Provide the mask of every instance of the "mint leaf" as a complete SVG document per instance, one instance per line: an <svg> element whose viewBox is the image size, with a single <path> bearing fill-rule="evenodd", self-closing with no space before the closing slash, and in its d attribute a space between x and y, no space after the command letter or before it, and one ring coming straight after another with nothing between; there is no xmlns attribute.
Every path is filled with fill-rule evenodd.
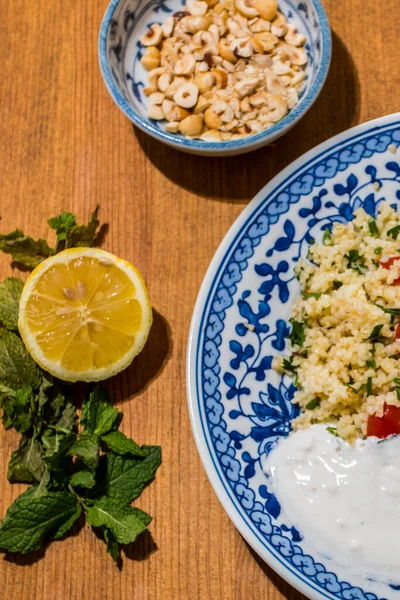
<svg viewBox="0 0 400 600"><path fill-rule="evenodd" d="M115 499L105 498L101 498L93 506L88 508L87 513L87 521L93 527L105 527L111 531L116 541L122 544L128 544L134 542L138 536L146 530L148 525L152 519L148 514L138 508L134 508L126 504Z"/></svg>
<svg viewBox="0 0 400 600"><path fill-rule="evenodd" d="M106 468L106 477L105 481L106 495L126 502L130 502L139 496L144 488L154 477L155 473L161 462L161 448L158 446L144 446L147 455L144 459L138 460L111 453L105 456Z"/></svg>
<svg viewBox="0 0 400 600"><path fill-rule="evenodd" d="M76 224L76 216L69 212L62 212L61 214L48 220L47 223L52 229L56 231L57 238L57 242L65 241L68 233Z"/></svg>
<svg viewBox="0 0 400 600"><path fill-rule="evenodd" d="M38 367L29 354L20 338L12 332L8 332L0 337L0 383L9 387L15 390L25 385L29 385L35 389L40 385L40 372Z"/></svg>
<svg viewBox="0 0 400 600"><path fill-rule="evenodd" d="M20 482L25 483L32 483L40 481L44 473L45 464L42 457L40 443L34 438L22 437L18 449L12 453L8 468L7 478L12 483Z"/></svg>
<svg viewBox="0 0 400 600"><path fill-rule="evenodd" d="M303 346L306 337L305 330L307 324L305 322L301 322L297 321L293 318L289 319L290 324L291 323L292 327L291 331L288 337L293 345Z"/></svg>
<svg viewBox="0 0 400 600"><path fill-rule="evenodd" d="M60 429L64 429L68 431L76 431L78 423L78 419L76 411L76 407L70 402L66 401L61 413L61 414L55 423L56 427Z"/></svg>
<svg viewBox="0 0 400 600"><path fill-rule="evenodd" d="M87 225L75 225L66 231L66 248L79 247L90 247L94 245L94 243L100 222L98 218L99 209L99 205L97 205L91 216L90 220Z"/></svg>
<svg viewBox="0 0 400 600"><path fill-rule="evenodd" d="M22 280L18 278L6 278L0 285L0 322L9 330L18 330L18 324L19 302L24 284Z"/></svg>
<svg viewBox="0 0 400 600"><path fill-rule="evenodd" d="M93 488L95 484L95 480L94 476L92 472L88 470L81 470L83 471L78 471L71 476L70 482L73 487L79 487L88 489Z"/></svg>
<svg viewBox="0 0 400 600"><path fill-rule="evenodd" d="M24 495L15 501L8 510L5 518L2 522L0 528L0 547L10 552L28 553L39 548L41 541L45 539L57 539L66 533L80 515L81 509L76 496L70 493L48 492L37 498L32 491L28 496Z"/></svg>
<svg viewBox="0 0 400 600"><path fill-rule="evenodd" d="M120 422L122 415L118 410L112 406L108 392L104 389L97 385L91 393L88 401L84 402L82 409L81 423L86 430L97 435L102 436L118 426Z"/></svg>
<svg viewBox="0 0 400 600"><path fill-rule="evenodd" d="M107 551L118 565L120 564L120 554L119 545L115 538L110 530L103 526L102 530L106 543Z"/></svg>
<svg viewBox="0 0 400 600"><path fill-rule="evenodd" d="M72 527L77 520L82 515L82 509L80 504L76 501L75 511L71 512L70 517L61 523L58 528L53 531L50 539L54 540L58 540L64 537L66 534Z"/></svg>
<svg viewBox="0 0 400 600"><path fill-rule="evenodd" d="M26 433L31 427L34 415L32 411L34 407L34 396L32 388L28 385L26 385L16 391L11 390L7 396L3 400L2 406L3 408L3 412L13 427L20 433Z"/></svg>
<svg viewBox="0 0 400 600"><path fill-rule="evenodd" d="M69 434L65 434L56 430L47 429L42 436L42 441L46 449L44 456L46 463L51 467L58 468L60 460L70 455L70 450L76 439L76 435L73 433Z"/></svg>
<svg viewBox="0 0 400 600"><path fill-rule="evenodd" d="M135 456L146 457L146 452L140 448L140 446L133 440L127 437L123 432L117 431L113 431L109 433L102 436L102 441L105 442L110 451L114 452L114 453L123 455L128 454Z"/></svg>
<svg viewBox="0 0 400 600"><path fill-rule="evenodd" d="M76 456L82 459L89 469L94 470L97 468L99 460L100 440L98 436L87 431L83 431L78 437L78 438L69 449L70 456Z"/></svg>
<svg viewBox="0 0 400 600"><path fill-rule="evenodd" d="M11 255L14 262L21 266L30 270L34 268L47 257L54 255L55 251L47 244L46 240L42 239L35 240L31 237L25 236L21 230L17 229L10 233L5 235L0 235L0 251Z"/></svg>

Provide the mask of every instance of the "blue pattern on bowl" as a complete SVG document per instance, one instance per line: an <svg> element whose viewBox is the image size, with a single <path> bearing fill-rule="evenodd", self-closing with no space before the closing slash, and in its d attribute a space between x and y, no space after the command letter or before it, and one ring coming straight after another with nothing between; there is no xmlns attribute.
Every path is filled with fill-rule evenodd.
<svg viewBox="0 0 400 600"><path fill-rule="evenodd" d="M400 113L353 129L326 142L297 161L263 189L232 227L215 256L204 281L194 313L188 349L188 391L193 430L208 475L227 511L244 537L268 563L293 585L312 598L331 597L343 599L376 600L384 586L384 597L393 598L397 587L358 578L335 571L330 561L313 557L303 537L281 512L278 500L270 493L260 463L280 437L289 434L291 420L297 415L297 407L291 403L295 389L290 378L278 374L271 367L272 357L285 351L291 305L300 291L292 269L301 255L305 257L310 239L322 239L322 231L336 222L349 222L354 210L362 206L372 216L384 198L397 207L400 200L400 167L398 155L392 153L400 144Z"/></svg>
<svg viewBox="0 0 400 600"><path fill-rule="evenodd" d="M140 37L153 22L162 23L168 15L180 9L185 0L112 0L105 14L101 27L99 39L99 54L101 71L109 92L119 107L132 122L145 132L162 141L188 152L221 155L235 154L252 150L272 141L287 131L301 118L314 102L322 88L329 68L331 53L331 41L329 25L323 8L319 0L304 0L294 3L290 0L280 0L280 11L306 35L307 41L305 48L309 59L305 85L298 105L283 119L268 130L239 140L224 142L208 142L187 139L182 136L166 132L162 123L149 119L147 115L148 100L143 93L147 75L140 62L143 49L139 41Z"/></svg>

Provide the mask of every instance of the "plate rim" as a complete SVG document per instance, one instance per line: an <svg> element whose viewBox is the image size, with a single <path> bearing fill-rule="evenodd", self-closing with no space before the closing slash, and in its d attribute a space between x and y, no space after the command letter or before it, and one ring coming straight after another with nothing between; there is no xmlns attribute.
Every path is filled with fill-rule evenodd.
<svg viewBox="0 0 400 600"><path fill-rule="evenodd" d="M231 248L251 217L255 217L258 210L268 196L272 196L283 183L287 184L289 178L308 163L316 160L326 153L342 143L348 142L369 131L377 130L400 121L400 112L396 112L357 125L329 138L308 151L292 162L271 179L254 197L237 217L224 236L212 258L202 281L194 307L188 336L186 362L186 383L188 406L192 431L200 457L208 479L224 509L236 528L245 540L264 562L287 582L300 592L313 600L324 598L337 598L334 594L322 590L311 582L305 581L285 563L277 558L269 548L266 556L265 549L255 533L251 529L236 505L234 499L227 491L214 464L214 458L209 450L198 403L197 384L197 353L202 335L200 325L207 311L210 297L219 273L228 258Z"/></svg>

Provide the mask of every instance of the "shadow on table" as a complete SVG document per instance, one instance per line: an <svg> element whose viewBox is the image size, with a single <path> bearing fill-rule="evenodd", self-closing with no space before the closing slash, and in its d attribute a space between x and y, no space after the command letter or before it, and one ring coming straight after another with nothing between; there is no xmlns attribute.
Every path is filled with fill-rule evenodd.
<svg viewBox="0 0 400 600"><path fill-rule="evenodd" d="M330 70L324 87L316 102L296 126L287 134L272 144L249 154L233 157L215 158L190 155L168 147L135 128L136 137L150 161L167 177L178 185L196 194L217 200L232 202L249 200L275 175L291 162L316 145L336 134L358 123L360 108L360 88L357 72L351 56L338 35L332 31L332 60Z"/></svg>
<svg viewBox="0 0 400 600"><path fill-rule="evenodd" d="M284 598L289 598L292 600L304 600L307 598L305 596L296 590L273 570L272 568L267 565L251 547L246 541L245 543L247 548L249 552L265 575L273 584L277 588Z"/></svg>
<svg viewBox="0 0 400 600"><path fill-rule="evenodd" d="M171 329L167 321L158 311L153 309L153 322L148 339L141 353L137 356L129 367L111 379L106 385L111 387L113 401L118 402L122 402L130 399L146 390L152 381L156 379L163 370L171 355L173 346Z"/></svg>

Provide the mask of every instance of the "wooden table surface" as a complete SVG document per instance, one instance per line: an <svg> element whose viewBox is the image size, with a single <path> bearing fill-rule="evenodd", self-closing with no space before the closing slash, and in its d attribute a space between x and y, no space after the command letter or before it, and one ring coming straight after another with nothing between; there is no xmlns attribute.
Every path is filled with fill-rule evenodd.
<svg viewBox="0 0 400 600"><path fill-rule="evenodd" d="M112 381L112 390L125 415L123 427L141 443L162 444L164 461L153 484L145 490L137 504L155 517L150 531L124 560L122 572L117 570L102 543L87 526L67 540L51 544L45 551L20 559L0 558L1 599L14 600L242 600L297 598L301 597L260 560L239 535L217 499L201 465L190 428L185 387L185 357L189 325L196 296L210 260L227 230L256 192L286 165L323 140L360 122L393 112L399 108L398 44L400 24L400 0L324 0L333 33L332 65L325 87L313 108L290 133L271 146L242 157L215 159L193 157L165 147L136 130L113 103L100 76L97 53L97 35L107 0L3 0L0 30L1 57L0 98L1 113L0 184L0 233L18 226L34 235L48 236L47 218L65 209L77 213L80 220L86 219L97 201L101 206L101 218L110 225L103 247L135 263L147 282L156 317L147 346L133 366ZM0 431L0 517L21 490L6 481L6 465L18 436ZM12 274L8 258L0 257L0 277Z"/></svg>

